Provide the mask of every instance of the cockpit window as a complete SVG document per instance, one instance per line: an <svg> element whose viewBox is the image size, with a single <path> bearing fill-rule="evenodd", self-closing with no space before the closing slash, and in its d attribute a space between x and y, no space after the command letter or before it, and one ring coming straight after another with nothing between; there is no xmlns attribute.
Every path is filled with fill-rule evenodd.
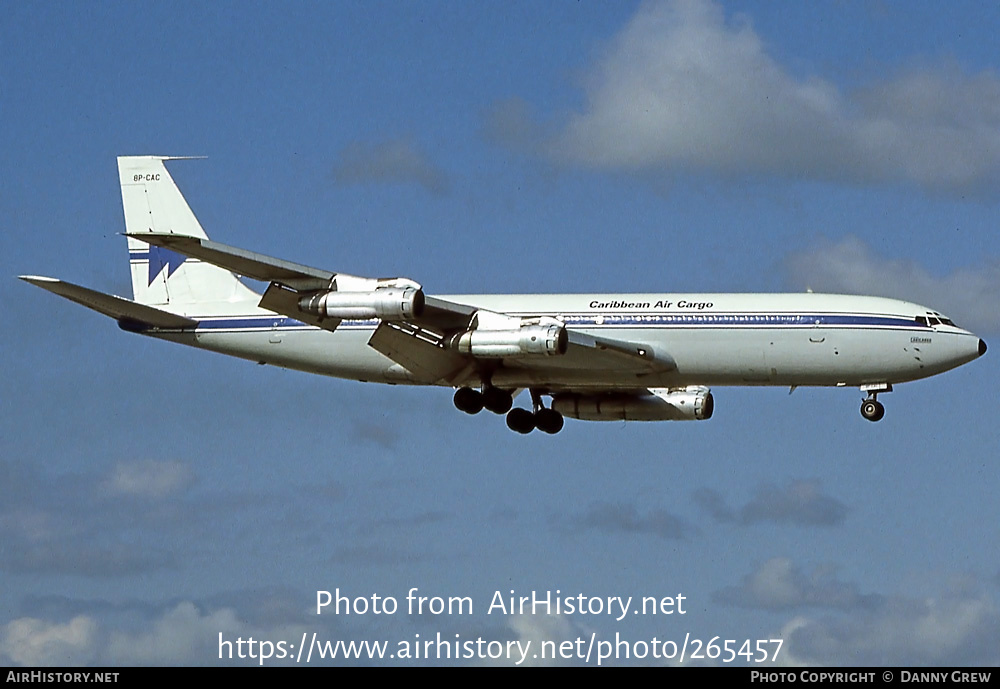
<svg viewBox="0 0 1000 689"><path fill-rule="evenodd" d="M939 314L923 316L914 317L915 322L921 325L931 327L938 325L946 325L954 327L957 327L953 321Z"/></svg>

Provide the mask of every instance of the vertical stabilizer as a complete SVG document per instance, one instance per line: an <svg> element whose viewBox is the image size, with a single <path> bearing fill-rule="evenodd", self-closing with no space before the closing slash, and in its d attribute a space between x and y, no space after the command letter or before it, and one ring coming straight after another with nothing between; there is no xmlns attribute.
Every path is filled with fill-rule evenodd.
<svg viewBox="0 0 1000 689"><path fill-rule="evenodd" d="M203 303L246 303L247 307L256 306L260 297L242 283L229 271L141 241L133 237L127 237L134 301L144 304L165 305L172 311L193 312L195 305ZM165 167L164 161L178 158L155 156L118 157L118 164L126 229L127 234L168 233L203 238L207 236Z"/></svg>

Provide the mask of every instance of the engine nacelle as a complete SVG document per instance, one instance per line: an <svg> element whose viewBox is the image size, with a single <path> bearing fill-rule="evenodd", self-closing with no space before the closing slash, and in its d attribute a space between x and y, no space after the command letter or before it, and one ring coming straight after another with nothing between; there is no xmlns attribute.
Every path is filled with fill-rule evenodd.
<svg viewBox="0 0 1000 689"><path fill-rule="evenodd" d="M707 420L712 416L714 409L714 400L709 388L700 385L676 389L650 389L649 394L640 395L620 393L594 394L559 393L553 397L552 408L567 417L584 420L599 421L617 421Z"/></svg>
<svg viewBox="0 0 1000 689"><path fill-rule="evenodd" d="M565 354L568 346L568 336L564 326L550 325L527 325L511 330L469 330L454 336L451 341L451 347L461 353L483 358L514 358L528 356L548 356Z"/></svg>
<svg viewBox="0 0 1000 689"><path fill-rule="evenodd" d="M298 303L300 310L313 315L348 320L365 320L375 318L391 321L405 320L419 316L423 313L425 298L422 289L410 287L385 287L366 292L332 291L319 293L301 298Z"/></svg>

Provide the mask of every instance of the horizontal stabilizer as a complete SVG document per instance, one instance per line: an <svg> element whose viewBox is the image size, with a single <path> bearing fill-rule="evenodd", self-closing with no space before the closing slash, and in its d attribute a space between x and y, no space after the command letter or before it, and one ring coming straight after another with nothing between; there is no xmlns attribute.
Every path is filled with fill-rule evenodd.
<svg viewBox="0 0 1000 689"><path fill-rule="evenodd" d="M127 330L141 330L145 327L171 329L194 328L198 321L119 297L90 289L57 279L39 276L19 276L20 279L117 320Z"/></svg>

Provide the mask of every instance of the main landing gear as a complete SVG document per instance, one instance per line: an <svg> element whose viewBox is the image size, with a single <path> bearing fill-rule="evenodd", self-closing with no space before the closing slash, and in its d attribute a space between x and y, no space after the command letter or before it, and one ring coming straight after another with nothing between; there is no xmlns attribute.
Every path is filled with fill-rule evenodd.
<svg viewBox="0 0 1000 689"><path fill-rule="evenodd" d="M487 385L481 392L469 387L458 388L454 396L454 404L460 410L469 414L476 414L485 409L497 414L506 414L506 423L511 430L523 434L527 434L536 429L549 434L556 434L563 428L564 422L563 416L553 409L544 407L541 398L541 393L531 390L533 411L520 408L513 408L513 398L509 392Z"/></svg>
<svg viewBox="0 0 1000 689"><path fill-rule="evenodd" d="M510 410L513 404L513 400L510 393L492 386L484 386L482 393L469 387L458 388L454 396L454 404L460 410L469 414L476 414L485 409L497 414L504 414Z"/></svg>
<svg viewBox="0 0 1000 689"><path fill-rule="evenodd" d="M892 392L892 385L884 385L877 388L872 388L862 387L863 391L867 389L868 397L862 402L860 410L861 415L866 419L873 422L877 422L883 418L885 414L885 406L877 400L877 395L881 392Z"/></svg>
<svg viewBox="0 0 1000 689"><path fill-rule="evenodd" d="M541 397L541 393L531 389L533 411L519 408L513 409L507 415L506 422L509 428L514 431L523 434L529 433L536 428L544 433L551 434L557 433L563 428L564 422L563 416L553 409L544 407Z"/></svg>

